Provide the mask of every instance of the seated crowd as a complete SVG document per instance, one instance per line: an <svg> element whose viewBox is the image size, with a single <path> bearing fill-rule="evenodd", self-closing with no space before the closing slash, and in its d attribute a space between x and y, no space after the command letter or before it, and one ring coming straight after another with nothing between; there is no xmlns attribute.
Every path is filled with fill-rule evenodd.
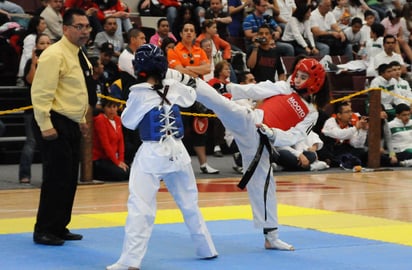
<svg viewBox="0 0 412 270"><path fill-rule="evenodd" d="M345 55L347 59L365 61L371 87L383 88L382 94L382 141L381 166L412 166L412 123L410 119L412 90L408 81L404 79L408 72L407 66L412 60L412 11L412 4L404 1L394 1L368 5L372 1L356 0L287 0L253 0L167 1L139 0L136 8L142 16L160 17L153 35L147 37L140 25L134 25L130 17L130 8L120 0L45 0L42 7L31 14L28 22L21 21L23 9L11 1L0 1L0 38L2 48L12 48L13 54L1 54L0 69L2 76L6 76L5 67L14 73L10 75L15 84L29 86L41 51L47 47L40 44L42 35L47 37L46 43L53 43L62 37L62 13L71 8L81 8L85 10L90 24L85 30L90 31L90 39L84 49L93 67L93 79L87 83L90 103L95 112L93 163L96 177L100 179L124 180L128 178L129 166L140 143L136 138L138 133L122 128L117 115L113 115L113 111L120 113L121 107L118 103L107 101L96 94L102 94L126 101L128 90L136 81L132 63L136 50L147 41L162 48L168 59L169 67L194 77L201 77L223 95L230 96L226 91L225 84L230 83L248 84L264 81L288 80L289 74L281 60L283 56L310 57L323 57L329 55ZM368 117L353 113L350 101L335 103L333 112L325 122L318 122L316 131L312 131L305 140L294 146L279 148L280 161L274 165L275 170L314 171L340 166L349 169L358 165L367 166ZM186 145L197 155L201 171L209 174L220 173L207 162L208 145L215 156L220 157L227 153L233 154L233 170L243 173L240 155L235 143L218 119L184 115ZM30 152L27 147L21 159L20 182L30 182ZM213 113L198 102L184 112L192 113ZM241 100L240 103L253 109L259 105L259 100ZM27 119L26 127L30 126L33 119L32 113Z"/></svg>

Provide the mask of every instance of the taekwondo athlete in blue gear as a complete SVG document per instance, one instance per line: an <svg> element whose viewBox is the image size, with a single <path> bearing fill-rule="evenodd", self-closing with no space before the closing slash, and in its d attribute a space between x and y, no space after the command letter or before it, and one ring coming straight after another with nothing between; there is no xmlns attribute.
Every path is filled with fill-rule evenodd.
<svg viewBox="0 0 412 270"><path fill-rule="evenodd" d="M116 263L107 267L108 270L135 269L140 269L154 224L156 209L156 195L162 179L175 200L183 215L185 223L195 244L197 256L206 259L216 258L218 254L198 206L198 193L195 176L191 164L191 159L181 139L184 133L178 106L189 107L195 102L196 94L194 89L179 82L183 77L179 76L179 81L172 79L164 79L168 65L161 49L151 44L145 44L138 49L133 62L138 82L130 88L130 94L121 117L124 126L130 129L140 128L142 143L132 163L129 184L128 215L125 228L125 233L122 254ZM169 72L173 77L173 72Z"/></svg>

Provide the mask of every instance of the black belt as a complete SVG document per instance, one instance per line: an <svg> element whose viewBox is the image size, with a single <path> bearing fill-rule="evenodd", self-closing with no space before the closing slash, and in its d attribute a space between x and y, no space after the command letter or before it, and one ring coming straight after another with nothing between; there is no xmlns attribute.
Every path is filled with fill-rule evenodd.
<svg viewBox="0 0 412 270"><path fill-rule="evenodd" d="M243 190L247 185L250 180L256 169L260 159L263 151L263 147L265 146L269 153L270 163L278 162L279 158L279 153L275 149L270 143L268 137L265 135L258 129L258 132L260 136L260 140L258 148L256 153L248 168L242 177L240 181L237 186ZM270 182L270 174L272 167L270 166L266 177L264 189L264 193L265 217L265 221L267 218L267 214L266 207L268 187Z"/></svg>

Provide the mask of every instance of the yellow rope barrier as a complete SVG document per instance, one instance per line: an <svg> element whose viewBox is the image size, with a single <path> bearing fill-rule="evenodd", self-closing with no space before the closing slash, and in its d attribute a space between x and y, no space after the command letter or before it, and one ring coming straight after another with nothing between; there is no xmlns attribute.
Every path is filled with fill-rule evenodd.
<svg viewBox="0 0 412 270"><path fill-rule="evenodd" d="M370 91L380 90L385 92L390 95L394 96L398 98L406 100L411 104L412 104L412 99L404 96L402 96L382 88L368 88L340 98L335 99L330 101L331 104L342 101L350 99L356 96L365 94L369 92ZM0 115L5 115L27 110L34 108L31 106L24 106L26 107L22 107L3 111L0 111ZM207 118L218 117L214 114L196 113L185 112L181 112L182 115L198 117L209 117ZM101 94L97 94L98 97L113 101L122 104L126 104L126 101Z"/></svg>
<svg viewBox="0 0 412 270"><path fill-rule="evenodd" d="M383 91L390 95L394 96L398 98L406 100L410 103L412 104L412 99L407 97L403 96L397 94L382 88L370 88L362 90L361 90L352 94L339 98L335 99L330 101L331 104L342 101L350 99L353 97L360 95L362 95L368 93L369 91L373 91L378 90Z"/></svg>

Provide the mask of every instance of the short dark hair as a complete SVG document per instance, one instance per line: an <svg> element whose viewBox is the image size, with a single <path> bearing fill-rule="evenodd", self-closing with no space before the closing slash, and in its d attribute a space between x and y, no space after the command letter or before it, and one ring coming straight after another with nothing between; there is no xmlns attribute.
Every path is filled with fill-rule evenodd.
<svg viewBox="0 0 412 270"><path fill-rule="evenodd" d="M389 65L391 64L384 63L382 64L380 64L377 69L378 70L378 74L380 75L382 74L390 68L391 68L393 67Z"/></svg>
<svg viewBox="0 0 412 270"><path fill-rule="evenodd" d="M93 67L98 67L99 63L98 65L98 62L100 58L96 56L92 56L94 57L88 57L89 62L90 62Z"/></svg>
<svg viewBox="0 0 412 270"><path fill-rule="evenodd" d="M131 38L133 37L137 37L140 33L144 33L140 30L135 28L130 29L127 33L127 39L128 41L126 42L130 43L131 42Z"/></svg>
<svg viewBox="0 0 412 270"><path fill-rule="evenodd" d="M396 105L395 109L395 113L398 114L400 114L405 111L409 111L411 110L410 106L404 103L399 103L401 104Z"/></svg>
<svg viewBox="0 0 412 270"><path fill-rule="evenodd" d="M389 63L389 66L392 67L399 67L402 65L397 61L393 61Z"/></svg>
<svg viewBox="0 0 412 270"><path fill-rule="evenodd" d="M84 10L82 9L75 8L71 8L66 11L65 12L63 16L63 25L71 25L73 22L73 17L74 15L81 16L87 16Z"/></svg>
<svg viewBox="0 0 412 270"><path fill-rule="evenodd" d="M376 18L375 13L374 14L371 10L366 10L364 13L365 20L367 18L365 17L372 16Z"/></svg>
<svg viewBox="0 0 412 270"><path fill-rule="evenodd" d="M394 35L388 34L389 35L385 35L383 41L383 43L386 43L387 39L394 39L396 42L396 37Z"/></svg>
<svg viewBox="0 0 412 270"><path fill-rule="evenodd" d="M342 113L342 107L346 106L350 106L350 103L347 101L342 101L335 103L334 107L334 111L336 114L341 113Z"/></svg>
<svg viewBox="0 0 412 270"><path fill-rule="evenodd" d="M157 24L157 28L159 28L161 23L164 21L167 21L167 19L163 17L159 19L158 18Z"/></svg>
<svg viewBox="0 0 412 270"><path fill-rule="evenodd" d="M382 24L378 23L373 23L371 26L371 32L375 33L378 36L376 37L381 37L383 36L385 32L385 28Z"/></svg>
<svg viewBox="0 0 412 270"><path fill-rule="evenodd" d="M240 82L238 83L245 82L248 74L253 74L249 71L244 71L240 73L239 73L237 77L237 81Z"/></svg>
<svg viewBox="0 0 412 270"><path fill-rule="evenodd" d="M351 21L351 26L355 24L360 24L362 26L363 24L362 19L358 17L354 17Z"/></svg>

